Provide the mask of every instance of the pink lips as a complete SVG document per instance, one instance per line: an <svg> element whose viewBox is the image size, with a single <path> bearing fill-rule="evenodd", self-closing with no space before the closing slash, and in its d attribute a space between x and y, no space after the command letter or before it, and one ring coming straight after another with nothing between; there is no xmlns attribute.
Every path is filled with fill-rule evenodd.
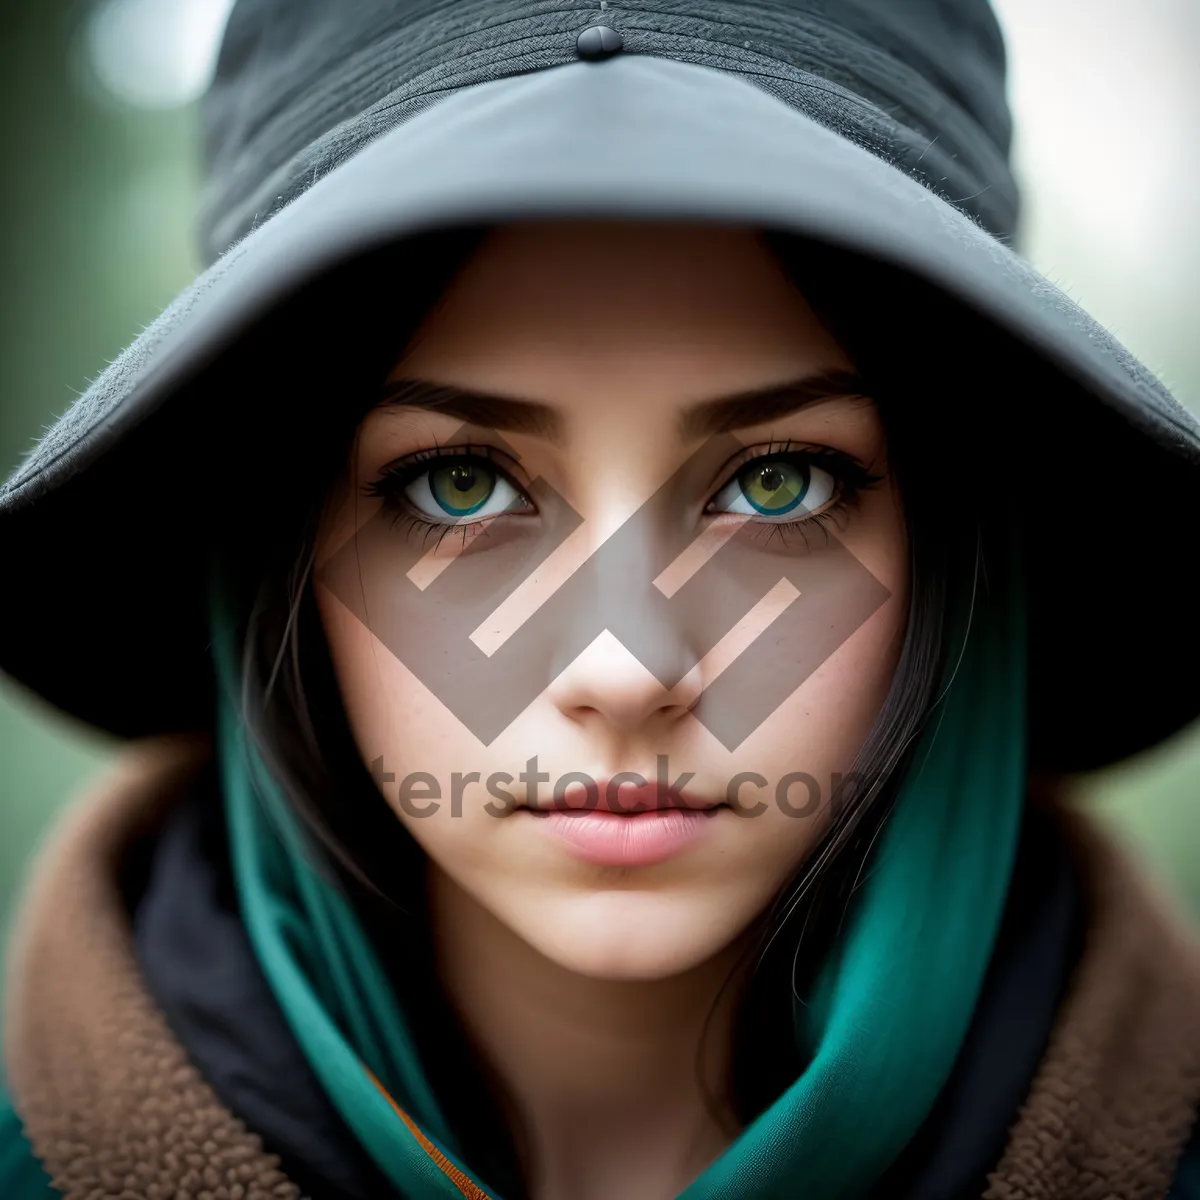
<svg viewBox="0 0 1200 1200"><path fill-rule="evenodd" d="M652 783L637 788L624 786L609 800L606 781L600 780L593 804L582 788L573 789L560 803L532 811L548 833L561 839L576 857L599 866L645 866L667 861L704 834L718 805L701 803L681 794L670 795Z"/></svg>

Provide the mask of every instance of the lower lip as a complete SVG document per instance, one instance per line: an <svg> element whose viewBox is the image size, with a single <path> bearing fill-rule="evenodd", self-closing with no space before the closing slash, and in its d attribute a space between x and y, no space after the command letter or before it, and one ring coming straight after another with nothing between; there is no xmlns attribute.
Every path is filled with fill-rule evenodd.
<svg viewBox="0 0 1200 1200"><path fill-rule="evenodd" d="M646 866L666 861L703 836L715 810L693 810L669 809L637 815L623 815L595 810L558 810L533 814L549 833L562 840L577 858L593 864L607 866Z"/></svg>

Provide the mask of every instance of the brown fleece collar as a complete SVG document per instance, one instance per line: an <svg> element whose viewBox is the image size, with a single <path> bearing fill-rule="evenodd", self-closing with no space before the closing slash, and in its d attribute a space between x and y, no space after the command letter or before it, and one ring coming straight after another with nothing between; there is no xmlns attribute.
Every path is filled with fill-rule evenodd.
<svg viewBox="0 0 1200 1200"><path fill-rule="evenodd" d="M300 1194L252 1132L222 1106L174 1038L140 978L119 880L121 867L135 841L152 831L171 800L211 751L203 741L176 739L142 743L124 757L110 778L68 811L38 859L9 951L3 1046L12 1099L31 1143L66 1200L132 1200L185 1197L207 1200L295 1200ZM1165 1196L1200 1100L1200 944L1127 857L1082 817L1066 818L1089 900L1088 941L1034 1083L986 1193L986 1200L1148 1200Z"/></svg>
<svg viewBox="0 0 1200 1200"><path fill-rule="evenodd" d="M145 742L123 757L111 777L67 812L37 862L9 950L4 1019L4 1054L12 1101L36 1153L66 1200L134 1200L184 1197L195 1200L296 1200L300 1191L280 1172L278 1159L265 1154L261 1142L222 1106L173 1036L144 985L135 958L131 927L119 886L120 867L129 847L141 836L152 832L167 803L209 754L202 742L181 740Z"/></svg>
<svg viewBox="0 0 1200 1200"><path fill-rule="evenodd" d="M1161 1200L1166 1196L1200 1104L1200 941L1192 924L1184 920L1144 872L1101 829L1076 812L1061 812L1087 897L1088 925L1085 946L1037 1075L983 1200Z"/></svg>

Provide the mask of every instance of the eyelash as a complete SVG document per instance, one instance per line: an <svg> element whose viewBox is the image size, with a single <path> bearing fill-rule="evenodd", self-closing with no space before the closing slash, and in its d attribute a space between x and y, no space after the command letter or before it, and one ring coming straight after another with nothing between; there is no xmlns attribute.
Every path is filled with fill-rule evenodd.
<svg viewBox="0 0 1200 1200"><path fill-rule="evenodd" d="M833 478L836 488L835 498L820 511L795 520L777 521L762 519L754 522L771 536L779 536L785 543L789 534L801 533L805 538L812 529L827 529L860 501L862 494L883 480L883 475L873 474L854 457L832 448L802 445L789 441L749 449L724 470L703 511L707 513L718 495L751 463L767 459L823 470ZM429 470L429 463L440 459L461 460L484 459L533 507L525 489L500 463L494 448L486 444L425 449L383 469L379 477L364 487L365 494L379 498L393 511L395 524L405 523L409 528L440 539L458 530L464 537L491 522L491 517L464 524L429 521L403 499L404 490Z"/></svg>

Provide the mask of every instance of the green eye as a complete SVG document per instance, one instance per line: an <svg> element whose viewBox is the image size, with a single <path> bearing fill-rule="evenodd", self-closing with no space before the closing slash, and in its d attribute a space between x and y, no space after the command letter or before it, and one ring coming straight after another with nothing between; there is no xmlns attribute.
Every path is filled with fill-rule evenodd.
<svg viewBox="0 0 1200 1200"><path fill-rule="evenodd" d="M739 473L738 480L742 493L751 506L758 512L765 515L779 515L789 511L801 503L809 488L809 472L796 464L777 460L752 464Z"/></svg>
<svg viewBox="0 0 1200 1200"><path fill-rule="evenodd" d="M447 524L481 519L527 506L521 495L483 456L465 455L425 469L404 487L404 497L421 515L436 523Z"/></svg>
<svg viewBox="0 0 1200 1200"><path fill-rule="evenodd" d="M828 471L806 462L780 457L763 456L747 464L721 490L710 504L708 511L771 518L793 514L798 517L821 510L832 500L837 489L836 481Z"/></svg>

